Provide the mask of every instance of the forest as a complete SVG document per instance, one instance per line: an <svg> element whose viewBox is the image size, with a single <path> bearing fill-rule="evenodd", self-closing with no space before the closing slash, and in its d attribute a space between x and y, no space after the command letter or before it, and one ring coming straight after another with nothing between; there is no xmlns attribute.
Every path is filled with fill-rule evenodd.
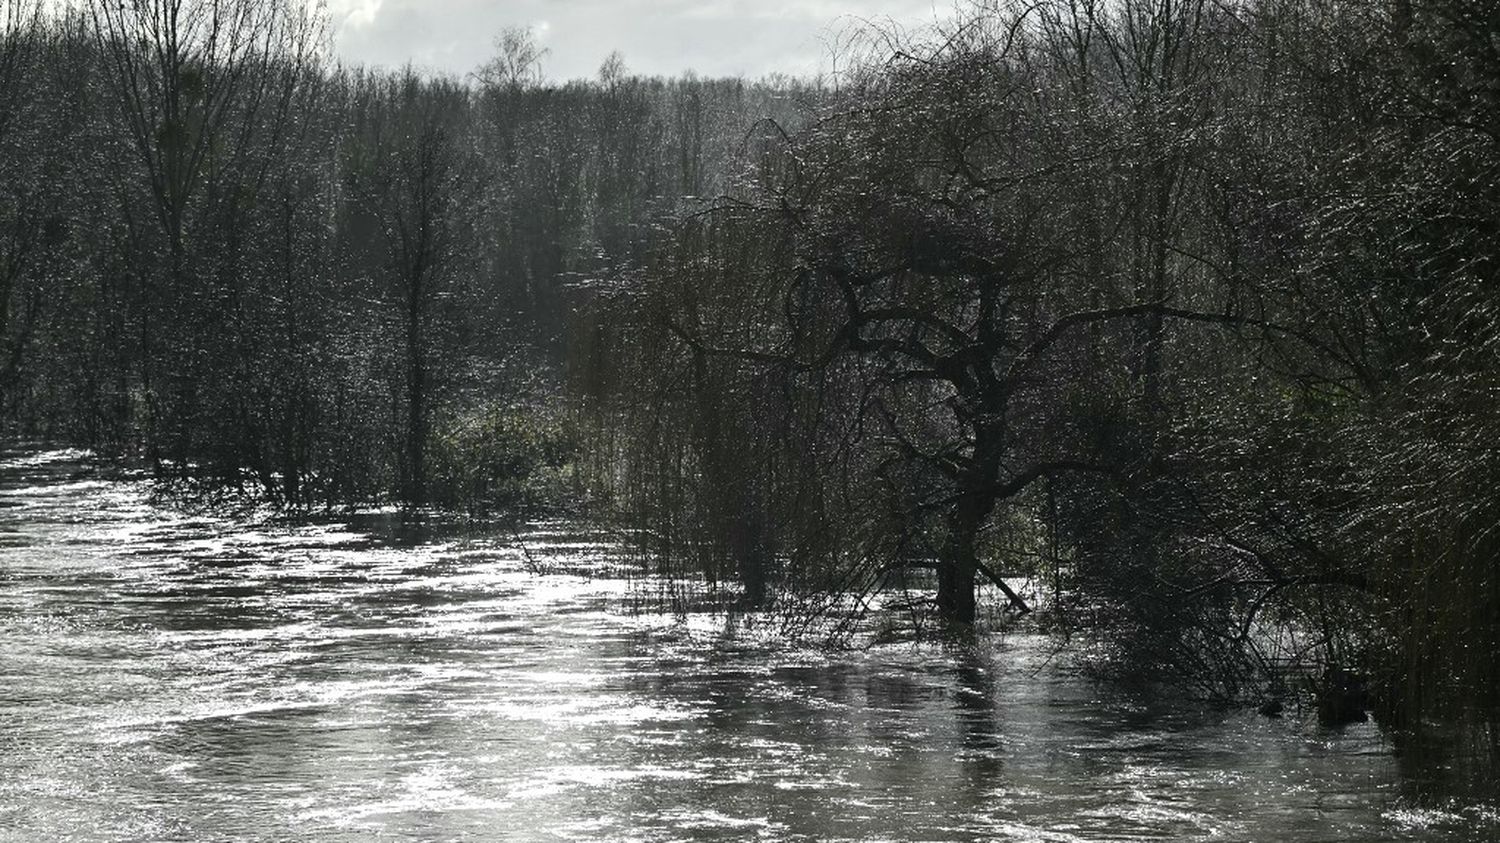
<svg viewBox="0 0 1500 843"><path fill-rule="evenodd" d="M1111 644L1121 664L1180 677L1208 699L1257 703L1312 674L1330 721L1363 718L1364 696L1386 726L1469 718L1500 748L1500 448L1500 5L1474 0L989 0L926 32L860 31L837 75L759 80L635 76L617 53L589 80L549 81L540 44L523 28L497 37L494 58L468 76L342 66L331 55L327 19L301 0L96 0L68 7L6 0L0 37L0 421L8 436L70 443L146 467L162 491L229 506L248 499L307 514L378 504L483 517L579 519L614 529L640 569L777 618L784 636L843 636L877 607L918 634L954 635L1019 621Z"/></svg>

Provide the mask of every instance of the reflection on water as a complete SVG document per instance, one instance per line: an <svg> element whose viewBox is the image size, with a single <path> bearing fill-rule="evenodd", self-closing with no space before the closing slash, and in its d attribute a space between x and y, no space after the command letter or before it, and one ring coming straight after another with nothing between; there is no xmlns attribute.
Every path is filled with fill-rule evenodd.
<svg viewBox="0 0 1500 843"><path fill-rule="evenodd" d="M561 530L535 529L526 538L531 554L579 575L534 575L509 535L414 534L389 513L313 526L189 515L151 505L140 480L101 477L69 452L0 452L0 839L641 840L1487 840L1500 836L1496 804L1475 799L1423 806L1406 800L1397 761L1371 725L1324 733L1298 720L1177 708L1080 678L1039 639L1019 636L970 652L899 646L849 654L772 650L716 632L715 624L624 612L630 587L609 572L609 548Z"/></svg>

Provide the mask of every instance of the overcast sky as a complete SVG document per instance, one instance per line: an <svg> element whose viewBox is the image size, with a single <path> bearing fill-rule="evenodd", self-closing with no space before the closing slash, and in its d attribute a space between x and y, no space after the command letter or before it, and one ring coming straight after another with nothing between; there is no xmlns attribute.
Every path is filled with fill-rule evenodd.
<svg viewBox="0 0 1500 843"><path fill-rule="evenodd" d="M829 47L837 33L858 20L891 20L906 28L924 27L952 12L952 0L506 0L330 0L337 54L347 62L396 66L408 61L425 68L467 74L491 55L493 38L506 26L530 26L549 52L542 65L547 79L592 77L611 50L620 50L630 73L674 75L690 69L704 76L762 76L769 73L809 74L829 69Z"/></svg>

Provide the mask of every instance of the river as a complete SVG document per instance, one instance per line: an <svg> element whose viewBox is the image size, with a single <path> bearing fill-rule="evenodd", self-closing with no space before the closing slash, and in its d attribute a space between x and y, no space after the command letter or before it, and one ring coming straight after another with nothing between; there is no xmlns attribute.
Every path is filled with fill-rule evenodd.
<svg viewBox="0 0 1500 843"><path fill-rule="evenodd" d="M1244 711L1216 711L1088 678L1044 636L1010 634L969 649L901 644L835 653L767 646L723 631L717 620L637 611L639 585L618 577L608 546L572 531L538 526L519 537L500 530L402 529L399 515L381 512L295 525L256 513L236 517L195 514L152 501L146 480L95 469L82 453L19 448L0 452L0 840L798 840L1279 841L1500 839L1496 801L1430 798L1372 724L1327 731L1296 715L1272 721Z"/></svg>

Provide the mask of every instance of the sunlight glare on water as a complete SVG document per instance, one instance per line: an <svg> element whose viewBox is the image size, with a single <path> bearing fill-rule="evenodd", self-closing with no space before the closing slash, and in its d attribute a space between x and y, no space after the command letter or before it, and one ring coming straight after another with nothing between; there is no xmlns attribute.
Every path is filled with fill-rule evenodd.
<svg viewBox="0 0 1500 843"><path fill-rule="evenodd" d="M1038 636L1011 636L975 653L905 645L835 653L769 648L720 632L714 618L680 619L628 611L633 586L618 576L607 544L551 524L524 536L531 556L564 573L535 574L509 532L399 528L400 514L377 512L308 524L190 514L153 504L144 480L97 471L83 452L19 450L0 453L0 840L1044 840L1488 840L1500 835L1494 806L1420 806L1409 799L1390 749L1371 725L1324 733L1295 717L1283 721L1164 705L1080 676Z"/></svg>

